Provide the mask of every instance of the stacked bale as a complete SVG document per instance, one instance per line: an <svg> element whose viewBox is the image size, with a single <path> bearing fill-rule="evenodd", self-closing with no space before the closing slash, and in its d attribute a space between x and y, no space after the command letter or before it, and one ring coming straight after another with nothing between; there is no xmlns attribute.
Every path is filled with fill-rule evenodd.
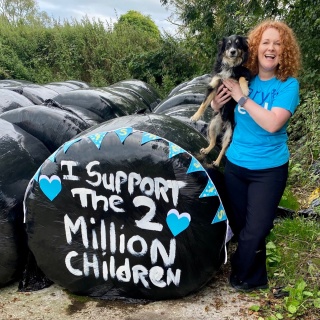
<svg viewBox="0 0 320 320"><path fill-rule="evenodd" d="M0 195L0 259L0 286L3 286L21 276L27 256L27 246L26 235L23 224L23 210L22 206L24 194L30 178L41 164L50 154L49 150L40 141L17 126L12 124L7 121L0 119L0 186L1 190Z"/></svg>
<svg viewBox="0 0 320 320"><path fill-rule="evenodd" d="M34 177L26 196L26 222L29 244L41 269L50 279L76 294L109 299L124 298L160 300L182 297L201 288L216 274L225 258L226 215L223 203L222 174L216 170L208 172L194 156L206 141L199 132L180 121L169 116L150 114L124 116L110 120L87 130L63 145L45 161Z"/></svg>
<svg viewBox="0 0 320 320"><path fill-rule="evenodd" d="M215 275L225 258L225 242L227 227L225 195L222 173L216 169L209 170L205 161L212 163L215 151L204 161L198 161L198 152L207 143L204 134L207 114L202 126L190 123L189 119L203 99L209 77L205 75L183 84L174 89L165 100L161 101L153 88L140 80L128 80L119 82L107 87L95 88L77 81L56 82L42 86L16 81L0 84L1 89L23 96L24 102L4 105L0 120L5 129L0 136L0 146L3 151L0 194L1 215L0 226L3 230L2 246L10 249L4 251L0 271L0 286L18 279L26 261L26 254L30 249L36 262L46 277L76 294L111 299L147 299L158 300L182 297L201 288ZM22 213L22 200L24 196L24 217Z"/></svg>
<svg viewBox="0 0 320 320"><path fill-rule="evenodd" d="M207 134L207 128L209 123L212 116L212 112L211 107L207 109L202 119L196 122L192 122L190 119L191 117L197 110L203 101L205 97L206 90L212 75L206 74L202 76L197 77L190 81L181 84L172 90L169 94L167 98L162 101L155 109L154 112L158 114L164 114L169 115L178 119L193 127L206 137Z"/></svg>
<svg viewBox="0 0 320 320"><path fill-rule="evenodd" d="M0 188L0 239L2 246L0 265L0 287L20 278L25 265L27 255L26 234L23 224L22 202L28 183L38 168L44 160L64 143L91 126L112 118L136 112L135 108L129 108L126 99L107 92L109 105L104 105L105 110L95 106L91 109L86 109L87 103L83 109L82 100L73 99L71 105L65 106L57 101L64 101L64 96L72 92L90 90L88 85L82 82L72 80L60 83L50 83L42 86L19 80L0 80L0 119L1 123L0 138L1 159ZM142 82L132 80L132 86L139 87ZM104 95L104 90L95 89ZM134 93L133 100L137 97L138 93ZM159 98L155 95L154 102ZM132 88L133 92L137 88Z"/></svg>

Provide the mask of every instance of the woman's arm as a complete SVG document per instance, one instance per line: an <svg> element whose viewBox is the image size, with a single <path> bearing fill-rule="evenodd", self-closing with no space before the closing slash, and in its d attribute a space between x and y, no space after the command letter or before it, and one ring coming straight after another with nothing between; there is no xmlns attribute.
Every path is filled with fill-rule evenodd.
<svg viewBox="0 0 320 320"><path fill-rule="evenodd" d="M272 133L276 132L282 128L284 124L288 121L291 116L290 111L276 106L269 110L263 108L252 100L253 99L248 98L243 107L257 124L268 132ZM239 83L228 79L223 81L224 85L226 86L229 91L231 96L234 100L238 102L243 95L242 91L240 87Z"/></svg>

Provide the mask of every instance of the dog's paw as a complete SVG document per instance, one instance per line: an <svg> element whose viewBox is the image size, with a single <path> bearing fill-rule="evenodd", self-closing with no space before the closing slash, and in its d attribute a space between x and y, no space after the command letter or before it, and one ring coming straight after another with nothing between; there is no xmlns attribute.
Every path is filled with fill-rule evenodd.
<svg viewBox="0 0 320 320"><path fill-rule="evenodd" d="M200 148L200 153L207 155L210 151L212 149L206 148L202 148L201 150Z"/></svg>
<svg viewBox="0 0 320 320"><path fill-rule="evenodd" d="M189 119L193 122L195 122L199 120L201 116L202 115L200 115L196 113Z"/></svg>
<svg viewBox="0 0 320 320"><path fill-rule="evenodd" d="M212 162L212 165L216 167L219 167L220 163L221 162L216 160Z"/></svg>
<svg viewBox="0 0 320 320"><path fill-rule="evenodd" d="M250 95L249 94L249 91L248 82L244 77L240 77L239 79L239 83L243 94L246 96Z"/></svg>
<svg viewBox="0 0 320 320"><path fill-rule="evenodd" d="M249 95L249 88L246 88L242 89L244 95L247 96Z"/></svg>

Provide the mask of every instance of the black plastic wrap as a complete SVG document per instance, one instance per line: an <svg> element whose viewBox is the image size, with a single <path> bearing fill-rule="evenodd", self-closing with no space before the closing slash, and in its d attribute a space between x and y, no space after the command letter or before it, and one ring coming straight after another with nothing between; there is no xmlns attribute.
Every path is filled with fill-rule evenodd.
<svg viewBox="0 0 320 320"><path fill-rule="evenodd" d="M4 120L0 119L0 286L3 286L10 282L19 278L24 268L27 250L27 239L25 229L23 223L23 198L28 184L30 180L39 167L50 154L46 147L37 139L18 127Z"/></svg>
<svg viewBox="0 0 320 320"><path fill-rule="evenodd" d="M99 88L89 88L85 89L81 89L61 94L52 99L62 105L72 105L86 109L96 114L105 120L107 120L122 116L127 115L123 99L114 96Z"/></svg>
<svg viewBox="0 0 320 320"><path fill-rule="evenodd" d="M113 89L114 88L123 88L135 95L138 95L140 99L142 99L145 104L149 106L151 110L155 110L153 109L159 104L161 100L159 95L153 87L146 83L142 81L136 79L132 79L130 80L126 80L118 82L109 86L109 88Z"/></svg>
<svg viewBox="0 0 320 320"><path fill-rule="evenodd" d="M34 104L33 103L27 98L20 94L11 90L8 90L4 88L5 89L0 89L0 114L4 112L8 111L22 107L26 107Z"/></svg>
<svg viewBox="0 0 320 320"><path fill-rule="evenodd" d="M202 93L196 93L198 92L193 93L189 92L184 92L186 93L177 94L167 98L161 101L157 107L154 110L155 113L162 113L167 110L173 107L186 104L196 104L200 106L206 96Z"/></svg>
<svg viewBox="0 0 320 320"><path fill-rule="evenodd" d="M56 96L57 94L61 94L78 89L79 89L79 87L74 85L70 84L69 85L64 83L46 83L48 84L44 84L43 87L53 90L56 92Z"/></svg>
<svg viewBox="0 0 320 320"><path fill-rule="evenodd" d="M18 289L19 292L29 292L41 290L48 287L52 285L53 283L50 279L49 280L38 266L34 256L32 252L28 250L26 262L26 266L24 270L21 278L19 282Z"/></svg>
<svg viewBox="0 0 320 320"><path fill-rule="evenodd" d="M213 113L211 108L207 108L201 120L199 120L195 122L190 119L198 109L200 105L196 104L183 104L168 109L156 112L155 113L168 115L177 119L184 122L193 127L203 135L207 138L207 129Z"/></svg>
<svg viewBox="0 0 320 320"><path fill-rule="evenodd" d="M23 85L19 87L12 88L11 90L12 90L24 96L34 103L34 104L39 105L43 103L46 99L50 99L58 95L58 92L40 85L34 84L26 84L28 85Z"/></svg>
<svg viewBox="0 0 320 320"><path fill-rule="evenodd" d="M102 89L108 92L112 92L113 94L121 96L122 98L126 100L126 104L130 104L134 106L133 113L139 113L143 111L149 112L152 111L149 104L136 93L136 94L131 89L131 91L125 88L115 87L109 88L111 87L103 87Z"/></svg>
<svg viewBox="0 0 320 320"><path fill-rule="evenodd" d="M191 118L194 113L198 110L199 106L198 104L182 104L159 112L155 112L155 113L169 115L174 117L179 116L189 118ZM203 115L202 120L207 123L211 122L212 114L213 112L211 108L207 108Z"/></svg>
<svg viewBox="0 0 320 320"><path fill-rule="evenodd" d="M222 174L217 170L211 170L210 174L194 155L206 142L203 136L196 130L182 122L168 116L149 113L144 115L134 115L113 119L83 132L65 144L45 161L33 178L26 195L26 225L29 245L40 268L48 278L74 293L108 299L127 298L156 300L178 298L198 290L210 280L219 269L225 258L226 214L222 194Z"/></svg>
<svg viewBox="0 0 320 320"><path fill-rule="evenodd" d="M43 105L33 105L33 106L11 110L0 115L1 118L10 122L18 126L41 141L47 147L50 152L53 152L65 142L73 138L73 137L91 126L90 124L86 122L76 115L65 110L62 110L56 107L51 107Z"/></svg>
<svg viewBox="0 0 320 320"><path fill-rule="evenodd" d="M108 87L96 88L86 88L64 93L57 96L52 100L64 106L74 106L86 109L96 114L104 120L104 121L124 116L147 111L152 111L153 109L160 101L159 97L152 87L142 81L133 79L135 80L130 80L122 81Z"/></svg>
<svg viewBox="0 0 320 320"><path fill-rule="evenodd" d="M10 88L14 87L18 87L22 85L30 84L34 84L33 83L25 80L9 79L2 79L4 80L0 80L0 87L3 88L9 87Z"/></svg>
<svg viewBox="0 0 320 320"><path fill-rule="evenodd" d="M45 87L53 90L59 93L59 94L83 88L87 88L91 87L86 83L81 81L71 80L67 80L69 81L53 82L47 83L43 85Z"/></svg>
<svg viewBox="0 0 320 320"><path fill-rule="evenodd" d="M76 80L67 80L62 83L68 83L76 86L80 88L88 88L91 86L87 83L82 81Z"/></svg>
<svg viewBox="0 0 320 320"><path fill-rule="evenodd" d="M105 120L95 113L87 109L73 105L62 105L56 101L51 99L49 99L43 104L49 107L56 107L62 110L64 110L71 113L77 117L78 117L88 124L88 125L93 126L100 123L104 122Z"/></svg>
<svg viewBox="0 0 320 320"><path fill-rule="evenodd" d="M208 85L212 77L212 75L208 74L204 74L204 75L197 77L191 80L180 84L171 90L172 91L168 94L168 98L169 97L173 96L183 91L186 87L192 88L190 87L194 85L198 86L200 86L200 90L196 92L202 93L206 93L203 90L204 87L205 89Z"/></svg>
<svg viewBox="0 0 320 320"><path fill-rule="evenodd" d="M155 113L164 114L170 109L178 106L183 105L194 104L200 106L203 101L205 97L206 91L211 78L209 74L205 74L205 75L197 77L190 81L182 83L173 89L165 99L160 102L154 110Z"/></svg>

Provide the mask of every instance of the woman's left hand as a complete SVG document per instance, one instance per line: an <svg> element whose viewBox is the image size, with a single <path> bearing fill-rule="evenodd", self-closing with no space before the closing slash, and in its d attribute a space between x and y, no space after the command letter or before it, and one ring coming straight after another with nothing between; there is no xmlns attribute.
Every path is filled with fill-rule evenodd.
<svg viewBox="0 0 320 320"><path fill-rule="evenodd" d="M244 96L244 95L240 86L238 82L234 80L230 79L224 79L223 82L224 86L228 89L232 98L237 102L238 102L241 97Z"/></svg>

